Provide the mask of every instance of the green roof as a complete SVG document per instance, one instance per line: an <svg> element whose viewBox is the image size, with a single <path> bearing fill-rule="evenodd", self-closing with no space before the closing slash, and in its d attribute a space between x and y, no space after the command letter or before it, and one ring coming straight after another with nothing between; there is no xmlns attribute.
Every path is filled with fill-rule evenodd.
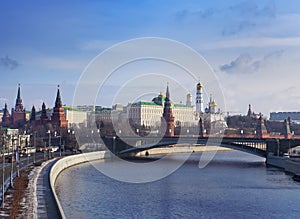
<svg viewBox="0 0 300 219"><path fill-rule="evenodd" d="M133 106L136 105L148 105L157 106L161 106L159 105L154 103L149 101L150 102L146 101L140 101L132 104Z"/></svg>
<svg viewBox="0 0 300 219"><path fill-rule="evenodd" d="M192 108L192 106L187 106L183 104L174 104L175 107L179 107Z"/></svg>
<svg viewBox="0 0 300 219"><path fill-rule="evenodd" d="M68 106L63 106L61 107L65 110L76 111L83 112L83 110L76 108Z"/></svg>

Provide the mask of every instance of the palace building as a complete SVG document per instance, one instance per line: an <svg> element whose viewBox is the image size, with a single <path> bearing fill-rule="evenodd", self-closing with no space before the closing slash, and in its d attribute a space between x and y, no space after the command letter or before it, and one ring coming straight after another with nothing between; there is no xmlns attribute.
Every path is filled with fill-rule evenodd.
<svg viewBox="0 0 300 219"><path fill-rule="evenodd" d="M117 107L100 109L93 113L89 113L89 121L105 122L118 121L119 124L123 124L127 120L133 126L139 126L150 127L154 130L159 130L163 124L162 121L169 121L165 117L166 115L170 115L170 119L174 125L174 127L197 127L199 124L199 119L202 118L202 121L211 122L214 126L223 127L227 126L224 116L219 110L216 110L216 101L211 97L207 107L204 110L204 105L202 88L204 88L200 82L196 86L196 112L192 102L192 96L189 92L187 96L186 104L171 102L169 86L167 86L166 93L166 97L160 92L158 96L154 97L151 101L147 100L141 100L133 103L129 103L127 106L121 107L119 103ZM164 104L168 104L167 108Z"/></svg>

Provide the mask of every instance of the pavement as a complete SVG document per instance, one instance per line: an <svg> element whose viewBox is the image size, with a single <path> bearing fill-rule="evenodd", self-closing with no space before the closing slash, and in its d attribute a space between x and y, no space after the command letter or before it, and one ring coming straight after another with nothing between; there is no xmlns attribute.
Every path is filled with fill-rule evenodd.
<svg viewBox="0 0 300 219"><path fill-rule="evenodd" d="M56 219L61 218L60 214L53 195L51 190L49 177L51 168L55 163L58 159L54 159L51 163L50 161L46 166L45 165L38 176L36 188L37 200L38 205L37 206L37 218L44 219Z"/></svg>

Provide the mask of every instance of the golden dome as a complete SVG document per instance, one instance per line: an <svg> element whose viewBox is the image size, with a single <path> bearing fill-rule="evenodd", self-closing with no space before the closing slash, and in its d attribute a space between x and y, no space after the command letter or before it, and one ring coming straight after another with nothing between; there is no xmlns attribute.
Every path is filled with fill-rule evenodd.
<svg viewBox="0 0 300 219"><path fill-rule="evenodd" d="M215 100L213 100L211 104L213 107L216 107L217 105Z"/></svg>
<svg viewBox="0 0 300 219"><path fill-rule="evenodd" d="M193 94L189 93L188 92L187 97L192 97L192 95Z"/></svg>
<svg viewBox="0 0 300 219"><path fill-rule="evenodd" d="M203 89L201 88L203 87L201 83L199 82L197 85L197 90Z"/></svg>

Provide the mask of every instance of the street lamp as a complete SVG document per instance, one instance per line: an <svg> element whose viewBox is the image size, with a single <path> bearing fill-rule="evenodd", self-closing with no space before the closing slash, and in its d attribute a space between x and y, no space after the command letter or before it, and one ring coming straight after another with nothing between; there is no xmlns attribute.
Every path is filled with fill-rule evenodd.
<svg viewBox="0 0 300 219"><path fill-rule="evenodd" d="M113 136L113 154L115 154L116 147L115 149L116 146L115 143L116 136Z"/></svg>
<svg viewBox="0 0 300 219"><path fill-rule="evenodd" d="M50 160L51 156L50 152L51 146L51 132L52 131L48 130L49 137L48 140L49 138L48 152L48 157Z"/></svg>
<svg viewBox="0 0 300 219"><path fill-rule="evenodd" d="M33 160L34 158L33 162L35 165L36 157L36 136L37 132L35 130L34 133L34 146L35 150L34 153L34 157Z"/></svg>
<svg viewBox="0 0 300 219"><path fill-rule="evenodd" d="M2 162L3 160L2 165L2 210L4 207L5 197L4 192L5 194L5 185L4 187L5 183L5 141L4 143L5 138L3 134L2 149Z"/></svg>
<svg viewBox="0 0 300 219"><path fill-rule="evenodd" d="M13 188L13 168L14 154L14 142L15 138L14 140L14 135L11 135L12 145L12 153L11 158L12 156L11 162L11 166L10 181L10 187Z"/></svg>

